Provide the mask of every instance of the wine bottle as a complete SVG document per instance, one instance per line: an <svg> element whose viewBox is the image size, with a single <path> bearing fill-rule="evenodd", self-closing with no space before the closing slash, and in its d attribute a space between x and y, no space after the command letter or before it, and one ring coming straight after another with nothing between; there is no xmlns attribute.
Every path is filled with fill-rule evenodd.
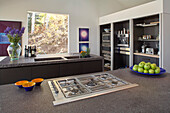
<svg viewBox="0 0 170 113"><path fill-rule="evenodd" d="M31 46L28 46L28 52L29 50L28 54L28 57L31 57Z"/></svg>
<svg viewBox="0 0 170 113"><path fill-rule="evenodd" d="M28 52L27 45L25 45L25 57L28 57Z"/></svg>

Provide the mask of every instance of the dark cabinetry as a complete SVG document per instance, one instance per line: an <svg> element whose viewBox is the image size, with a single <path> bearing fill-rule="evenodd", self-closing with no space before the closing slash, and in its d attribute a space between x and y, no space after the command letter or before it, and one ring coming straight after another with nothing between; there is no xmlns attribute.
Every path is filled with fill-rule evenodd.
<svg viewBox="0 0 170 113"><path fill-rule="evenodd" d="M56 65L47 65L37 66L31 67L32 70L31 71L32 73L31 76L32 74L31 79L39 77L46 78L52 78L59 77L60 76L59 71L59 64L54 64Z"/></svg>
<svg viewBox="0 0 170 113"><path fill-rule="evenodd" d="M103 71L103 67L102 64L103 66L102 60L95 60L97 61L89 62L91 61L85 62L83 62L82 67L83 67L83 71L81 72L85 73L89 73L98 72L100 71L98 70Z"/></svg>
<svg viewBox="0 0 170 113"><path fill-rule="evenodd" d="M82 68L82 63L80 62L76 63L68 63L60 64L60 75L62 76L75 75L73 74L77 75L75 74L81 74L83 69Z"/></svg>
<svg viewBox="0 0 170 113"><path fill-rule="evenodd" d="M135 65L136 64L138 64L142 61L154 63L156 63L158 67L159 65L159 58L155 58L142 56L135 55L134 58Z"/></svg>
<svg viewBox="0 0 170 113"><path fill-rule="evenodd" d="M107 71L111 70L111 34L110 30L111 28L111 24L107 24L105 25L101 25L100 28L100 55L104 57L104 69Z"/></svg>
<svg viewBox="0 0 170 113"><path fill-rule="evenodd" d="M0 69L0 84L14 83L15 82L19 80L24 80L22 79L26 80L24 79L30 80L31 78L31 67L22 67L18 68L14 68Z"/></svg>
<svg viewBox="0 0 170 113"><path fill-rule="evenodd" d="M129 67L129 63L130 47L130 34L129 25L129 21L124 21L120 22L114 23L114 49L114 61L113 65L114 63L113 69L125 68Z"/></svg>
<svg viewBox="0 0 170 113"><path fill-rule="evenodd" d="M0 85L4 84L13 83L19 80L30 80L34 78L40 77L45 78L53 78L67 76L81 74L97 72L99 72L103 71L103 61L102 59L100 60L86 61L80 62L64 63L58 64L60 63L55 64L41 65L32 66L28 67L24 67L10 68L0 69Z"/></svg>
<svg viewBox="0 0 170 113"><path fill-rule="evenodd" d="M159 33L159 27L160 29L159 22L159 15L154 15L146 17L135 19L134 20L134 55L134 64L136 64L140 62L141 61L156 63L159 67L159 38L160 40ZM141 56L135 56L138 54L143 55ZM155 58L156 57L158 58Z"/></svg>

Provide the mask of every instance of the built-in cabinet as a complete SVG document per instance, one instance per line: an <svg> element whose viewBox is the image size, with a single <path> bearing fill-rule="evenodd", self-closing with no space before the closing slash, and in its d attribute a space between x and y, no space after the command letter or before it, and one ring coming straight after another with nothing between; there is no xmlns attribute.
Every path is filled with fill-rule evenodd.
<svg viewBox="0 0 170 113"><path fill-rule="evenodd" d="M134 64L135 64L139 63L135 61L141 60L139 61L148 61L156 63L158 66L159 64L159 59L160 51L159 44L160 46L159 39L160 39L159 30L160 26L159 25L160 21L159 20L159 15L157 14L158 15L154 15L140 18L134 19L133 29L134 29L133 33L134 41ZM150 59L151 60L144 60L146 59ZM157 60L157 62L153 62L156 60ZM144 57L145 59L141 59ZM137 59L139 60L136 60Z"/></svg>
<svg viewBox="0 0 170 113"><path fill-rule="evenodd" d="M130 34L129 25L129 21L123 21L119 22L113 23L113 32L114 30L113 43L114 48L113 51L114 51L113 54L113 69L125 68L129 67L129 63L130 47Z"/></svg>
<svg viewBox="0 0 170 113"><path fill-rule="evenodd" d="M111 34L110 32L108 33L109 39L107 46L109 46L109 53L112 53L110 59L114 59L109 62L111 64L111 69L116 69L127 68L142 61L148 62L155 63L160 66L160 50L161 52L160 45L160 38L161 40L160 33L160 16L161 15L157 14L156 15L152 15L139 18L136 18L129 20L114 22L110 24L105 25L101 25L100 28L101 52L101 56L105 56L104 57L106 60L105 55L103 51L105 51L103 40L104 39L103 34L103 30L106 26L111 29ZM109 26L113 26L112 28Z"/></svg>
<svg viewBox="0 0 170 113"><path fill-rule="evenodd" d="M100 38L101 36L100 41L100 55L104 57L104 70L107 71L111 70L111 31L110 33L111 29L111 24L108 24L100 26Z"/></svg>

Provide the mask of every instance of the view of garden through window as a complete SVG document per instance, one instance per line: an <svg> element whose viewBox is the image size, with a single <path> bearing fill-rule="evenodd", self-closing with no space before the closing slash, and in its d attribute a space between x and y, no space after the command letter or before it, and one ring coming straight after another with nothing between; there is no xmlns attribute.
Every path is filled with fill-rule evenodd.
<svg viewBox="0 0 170 113"><path fill-rule="evenodd" d="M54 14L49 13L45 13L29 12L28 15L28 45L35 45L37 48L37 54L50 54L63 53L67 53L68 51L68 15Z"/></svg>

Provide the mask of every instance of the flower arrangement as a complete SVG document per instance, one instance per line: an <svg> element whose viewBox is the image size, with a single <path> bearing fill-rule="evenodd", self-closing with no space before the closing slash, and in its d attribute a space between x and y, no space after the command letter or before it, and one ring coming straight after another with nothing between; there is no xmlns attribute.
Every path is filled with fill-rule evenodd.
<svg viewBox="0 0 170 113"><path fill-rule="evenodd" d="M21 27L23 28L19 31L19 30L14 28L13 30L11 27L7 27L5 31L4 32L7 36L9 38L9 42L12 43L8 46L7 50L10 57L11 61L16 60L18 60L21 52L21 46L19 45L19 41L20 41L25 30L25 27Z"/></svg>
<svg viewBox="0 0 170 113"><path fill-rule="evenodd" d="M15 43L13 44L15 45L20 41L23 34L25 30L25 26L24 28L23 26L20 32L19 29L14 29L16 28L12 29L11 27L7 27L5 31L4 32L7 36L9 39L10 44L11 43Z"/></svg>
<svg viewBox="0 0 170 113"><path fill-rule="evenodd" d="M80 52L80 56L83 58L91 56L90 55L90 48L87 48L87 51L82 51Z"/></svg>
<svg viewBox="0 0 170 113"><path fill-rule="evenodd" d="M83 59L86 55L86 51L81 51L80 54L80 55Z"/></svg>

